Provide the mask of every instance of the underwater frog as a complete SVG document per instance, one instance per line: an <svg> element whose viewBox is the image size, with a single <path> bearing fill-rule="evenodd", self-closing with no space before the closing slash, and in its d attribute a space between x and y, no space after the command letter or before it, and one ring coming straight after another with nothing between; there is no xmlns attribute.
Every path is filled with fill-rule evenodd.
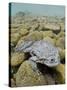
<svg viewBox="0 0 67 90"><path fill-rule="evenodd" d="M60 65L60 58L58 48L53 45L50 41L42 40L38 40L40 41L25 41L19 45L17 47L16 45L15 51L21 51L25 53L28 53L26 52L30 53L31 57L28 59L36 63L39 63L44 64L49 67L53 67L58 65L59 63Z"/></svg>

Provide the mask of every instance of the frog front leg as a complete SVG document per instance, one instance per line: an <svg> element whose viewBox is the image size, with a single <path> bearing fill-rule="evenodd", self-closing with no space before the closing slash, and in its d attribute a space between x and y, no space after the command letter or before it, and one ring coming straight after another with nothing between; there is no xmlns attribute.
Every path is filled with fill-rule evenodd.
<svg viewBox="0 0 67 90"><path fill-rule="evenodd" d="M28 59L34 62L37 62L38 58L35 56L33 56Z"/></svg>
<svg viewBox="0 0 67 90"><path fill-rule="evenodd" d="M35 56L31 57L30 56L29 60L32 65L32 68L35 72L37 69L37 65L36 60L37 62L37 57Z"/></svg>

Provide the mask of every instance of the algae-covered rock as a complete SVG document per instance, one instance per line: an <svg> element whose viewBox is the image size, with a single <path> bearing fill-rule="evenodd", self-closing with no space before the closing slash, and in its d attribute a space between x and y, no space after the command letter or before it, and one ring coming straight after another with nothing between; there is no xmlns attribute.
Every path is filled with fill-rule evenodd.
<svg viewBox="0 0 67 90"><path fill-rule="evenodd" d="M54 38L54 35L52 31L44 31L43 34L43 38L47 36L53 38Z"/></svg>
<svg viewBox="0 0 67 90"><path fill-rule="evenodd" d="M43 24L41 23L40 22L38 30L41 31L45 31L45 28Z"/></svg>
<svg viewBox="0 0 67 90"><path fill-rule="evenodd" d="M50 41L54 46L56 42L57 41L53 38L51 38L47 36L46 38L45 36L43 40Z"/></svg>
<svg viewBox="0 0 67 90"><path fill-rule="evenodd" d="M65 82L65 66L63 64L59 64L58 67L57 65L55 69L57 73L55 79L56 77L56 79L59 83L60 84L64 84Z"/></svg>
<svg viewBox="0 0 67 90"><path fill-rule="evenodd" d="M65 37L62 37L58 38L56 42L56 46L61 48L64 49L65 49Z"/></svg>
<svg viewBox="0 0 67 90"><path fill-rule="evenodd" d="M29 32L27 29L23 29L23 28L19 30L19 34L23 36L27 35Z"/></svg>
<svg viewBox="0 0 67 90"><path fill-rule="evenodd" d="M64 23L60 23L61 29L61 31L65 31L65 24Z"/></svg>
<svg viewBox="0 0 67 90"><path fill-rule="evenodd" d="M37 31L33 31L25 37L24 36L24 40L39 40L43 39L43 35L42 32Z"/></svg>
<svg viewBox="0 0 67 90"><path fill-rule="evenodd" d="M17 52L13 54L11 58L11 66L16 66L20 64L24 61L25 57L25 54L23 53L19 53Z"/></svg>
<svg viewBox="0 0 67 90"><path fill-rule="evenodd" d="M16 48L22 43L24 42L23 37L21 37L17 43L16 46Z"/></svg>
<svg viewBox="0 0 67 90"><path fill-rule="evenodd" d="M58 38L57 39L61 37L65 36L65 32L61 31L57 36Z"/></svg>
<svg viewBox="0 0 67 90"><path fill-rule="evenodd" d="M11 34L16 33L17 33L18 29L13 29L13 28L10 30L9 31Z"/></svg>
<svg viewBox="0 0 67 90"><path fill-rule="evenodd" d="M38 71L40 70L34 69L33 68L33 64L29 62L31 61L25 61L25 62L20 65L22 66L20 66L18 71L16 75L16 86L29 86L38 85L42 85L47 84L45 79L43 75Z"/></svg>
<svg viewBox="0 0 67 90"><path fill-rule="evenodd" d="M65 60L65 49L58 48L60 57L60 59L63 63L63 60Z"/></svg>
<svg viewBox="0 0 67 90"><path fill-rule="evenodd" d="M12 77L11 79L11 87L16 87L15 82L15 81Z"/></svg>
<svg viewBox="0 0 67 90"><path fill-rule="evenodd" d="M20 37L20 34L18 33L15 33L11 34L11 43L15 45L18 41Z"/></svg>
<svg viewBox="0 0 67 90"><path fill-rule="evenodd" d="M34 31L38 30L39 26L38 22L37 24L36 22L33 26L32 24L30 31Z"/></svg>
<svg viewBox="0 0 67 90"><path fill-rule="evenodd" d="M54 23L48 23L46 24L45 25L45 29L47 29L55 31L55 29L57 33L60 29L60 26L58 24Z"/></svg>

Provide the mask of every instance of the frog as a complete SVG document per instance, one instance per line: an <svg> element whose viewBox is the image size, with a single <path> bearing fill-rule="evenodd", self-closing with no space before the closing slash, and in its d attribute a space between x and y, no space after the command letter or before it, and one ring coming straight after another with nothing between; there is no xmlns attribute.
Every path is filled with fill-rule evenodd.
<svg viewBox="0 0 67 90"><path fill-rule="evenodd" d="M30 53L31 58L30 56L29 60L36 63L40 63L45 65L49 67L54 67L60 64L60 59L59 52L58 48L49 41L45 40L39 40L35 41L29 40L31 41L25 41L19 45L15 47L15 51L17 52L18 51L26 53Z"/></svg>

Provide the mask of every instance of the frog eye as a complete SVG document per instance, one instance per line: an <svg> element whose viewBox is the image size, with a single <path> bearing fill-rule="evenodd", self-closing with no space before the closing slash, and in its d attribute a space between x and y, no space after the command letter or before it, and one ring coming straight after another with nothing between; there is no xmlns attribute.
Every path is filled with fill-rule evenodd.
<svg viewBox="0 0 67 90"><path fill-rule="evenodd" d="M52 63L56 60L54 59L52 59L51 58L50 63Z"/></svg>
<svg viewBox="0 0 67 90"><path fill-rule="evenodd" d="M51 59L51 61L54 61L54 59Z"/></svg>

